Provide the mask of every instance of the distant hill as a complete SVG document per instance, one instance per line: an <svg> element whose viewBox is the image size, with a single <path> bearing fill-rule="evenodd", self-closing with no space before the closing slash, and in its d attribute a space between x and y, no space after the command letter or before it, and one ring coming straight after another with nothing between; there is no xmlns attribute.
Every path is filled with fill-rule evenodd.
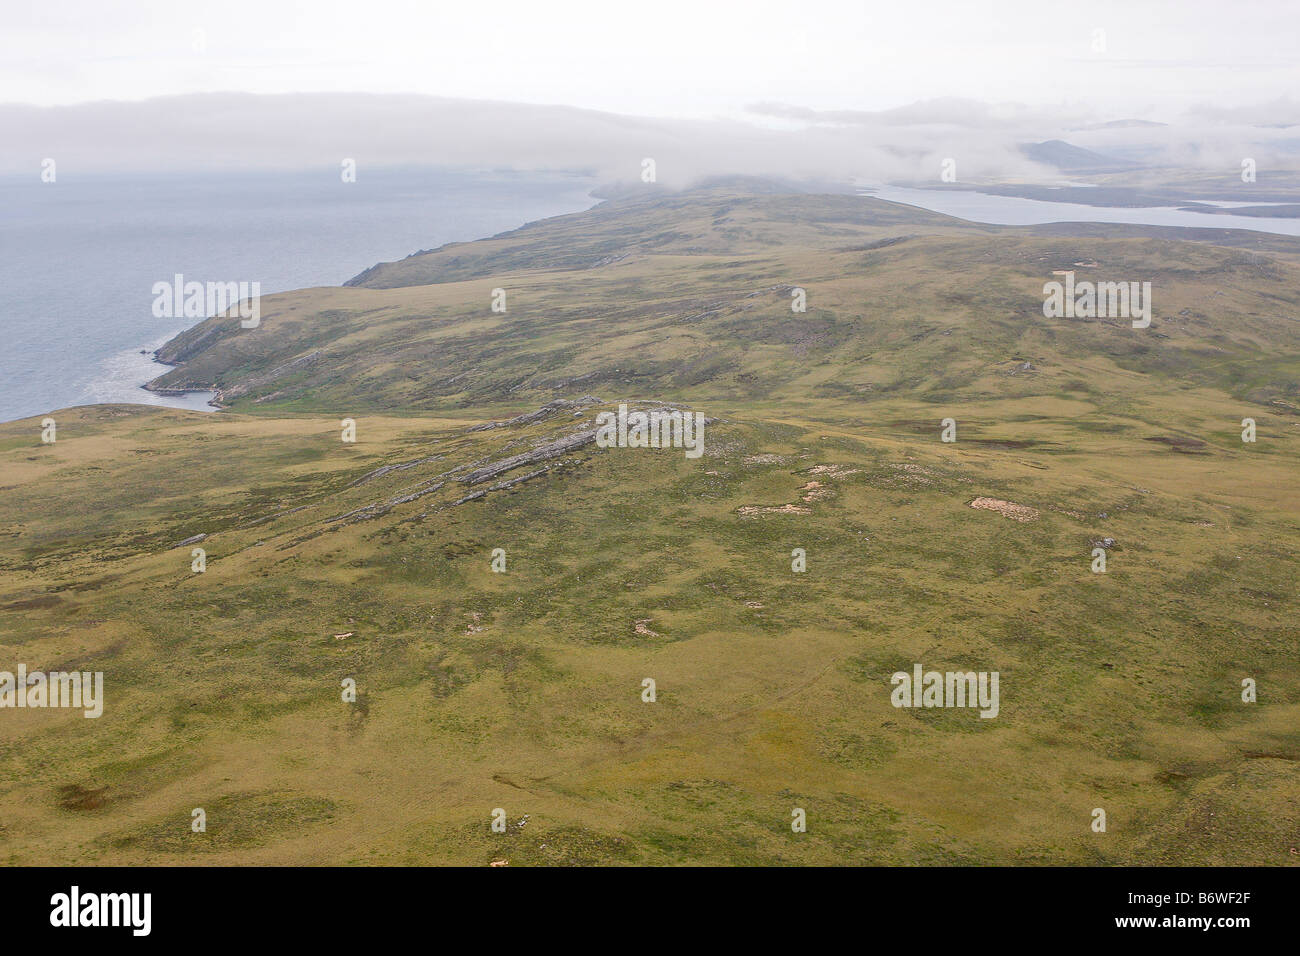
<svg viewBox="0 0 1300 956"><path fill-rule="evenodd" d="M952 322L971 274L1009 268L1027 288L1041 288L1043 255L1065 267L1076 261L1102 261L1095 241L1049 247L1023 230L971 224L907 206L856 196L758 193L723 186L678 192L656 190L607 201L585 212L548 219L482 241L458 243L373 266L339 287L264 296L259 334L250 337L232 318L211 317L167 342L156 355L174 366L150 383L154 389L216 390L222 404L246 411L281 406L302 410L343 404L380 410L453 410L577 397L598 388L626 394L672 390L676 399L703 400L725 395L747 401L799 386L807 371L800 362L772 364L755 342L808 333L828 351L821 360L852 378L856 357L879 347L888 327L894 375L911 366L910 389L954 388L963 375L944 367L947 339L912 342L910 326L805 318L794 333L788 326L790 288L803 276L821 275L822 298L832 286L842 303L876 301L894 282L912 285L942 262L963 264L951 289L937 280L910 292L914 307ZM1177 263L1180 290L1197 289L1188 304L1212 296L1226 277L1244 269L1253 284L1265 276L1246 257L1220 249L1135 238L1107 242L1116 274L1161 277ZM1269 381L1249 340L1281 344L1290 332L1253 285L1234 291L1232 321L1214 330L1216 363L1199 374L1242 396ZM1205 340L1168 342L1149 355L1142 340L1123 335L1114 342L1115 359L1146 371L1177 369L1179 377L1194 373ZM1022 297L1009 310L1012 326L1002 330L985 315L1004 300L982 303L972 331L989 342L989 357L1018 350L1025 316L1040 310ZM592 334L652 338L658 343L632 364L622 354L591 352ZM496 315L487 308L494 288L509 289L508 314ZM1243 353L1230 360L1228 341L1242 334ZM847 313L865 318L865 305Z"/></svg>
<svg viewBox="0 0 1300 956"><path fill-rule="evenodd" d="M1085 173L1119 172L1135 168L1139 164L1097 153L1060 140L1050 140L1038 143L1023 144L1019 147L1022 154L1035 162L1054 167L1062 172Z"/></svg>

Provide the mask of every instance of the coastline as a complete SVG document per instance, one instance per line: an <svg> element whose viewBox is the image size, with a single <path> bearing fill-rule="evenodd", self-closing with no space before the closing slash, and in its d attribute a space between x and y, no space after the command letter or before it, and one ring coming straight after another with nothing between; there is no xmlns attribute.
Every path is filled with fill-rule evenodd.
<svg viewBox="0 0 1300 956"><path fill-rule="evenodd" d="M169 364L158 358L158 351L179 332L139 346L121 349L100 360L96 375L83 387L82 396L87 400L77 404L141 404L158 407L168 407L202 411L215 411L217 406L208 407L215 396L214 390L191 388L150 388L151 384L159 377L158 367L171 368ZM144 390L148 395L138 395L139 390Z"/></svg>
<svg viewBox="0 0 1300 956"><path fill-rule="evenodd" d="M176 387L156 384L168 372L179 367L181 363L170 363L159 358L159 352L179 336L211 317L205 317L195 324L169 337L147 353L150 362L154 365L162 367L165 371L153 376L136 387L159 397L182 397L192 395L209 395L204 404L214 412L222 410L226 407L220 400L222 394L221 389L215 387L211 388ZM169 406L170 407L196 408L189 404Z"/></svg>
<svg viewBox="0 0 1300 956"><path fill-rule="evenodd" d="M1131 205L1121 206L1033 198L970 187L941 189L898 186L887 184L859 185L859 195L905 205L983 225L1022 227L1070 223L1093 223L1109 225L1159 228L1235 230L1291 238L1300 237L1300 221L1291 212L1296 204L1286 203L1276 207L1282 214L1270 214L1270 207L1263 205L1235 208L1212 207L1207 200L1180 199L1164 206Z"/></svg>
<svg viewBox="0 0 1300 956"><path fill-rule="evenodd" d="M171 363L159 358L159 354L178 339L213 317L207 316L172 335L149 351L150 360L168 371L152 377L137 386L153 395L178 397L197 394L210 396L205 403L215 412L229 408L223 401L225 389L214 384L208 388L179 387L156 384L170 371L185 365L183 361ZM452 240L431 248L417 250L404 257L408 259L428 253L437 252L448 247L498 238L547 219L589 210L607 200L610 187L594 184L583 194L590 203L581 210L554 213L539 219L526 220L509 229L475 237L467 240ZM398 260L378 260L339 284L336 288L347 288L358 284L367 276L384 266ZM195 409L191 404L171 406Z"/></svg>
<svg viewBox="0 0 1300 956"><path fill-rule="evenodd" d="M163 346L205 320L201 316L161 322L149 312L149 290L160 276L177 272L201 281L258 280L264 295L343 283L367 265L453 242L472 242L542 219L589 209L597 200L590 192L599 184L582 173L498 172L449 167L377 168L349 186L314 170L193 173L160 179L135 174L70 181L55 191L45 184L15 184L6 195L15 214L4 234L23 239L0 272L10 294L2 310L11 348L0 420L17 421L83 405L146 405L213 411L223 408L221 390L168 374L176 358ZM248 230L270 203L280 212L274 223Z"/></svg>

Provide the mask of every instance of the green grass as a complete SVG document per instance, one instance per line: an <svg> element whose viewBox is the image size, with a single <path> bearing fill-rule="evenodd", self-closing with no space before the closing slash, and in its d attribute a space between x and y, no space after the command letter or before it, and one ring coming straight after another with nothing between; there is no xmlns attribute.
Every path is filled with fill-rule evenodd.
<svg viewBox="0 0 1300 956"><path fill-rule="evenodd" d="M220 415L119 405L60 410L57 445L40 445L38 419L0 425L0 668L104 670L107 705L98 721L63 711L0 710L0 859L9 862L680 864L1296 863L1300 679L1295 669L1300 357L1294 332L1300 283L1294 259L1171 240L1052 237L974 227L857 198L704 194L616 204L377 269L363 286L274 296L259 331L217 335L163 380L246 385L292 358L322 348L327 360L249 389ZM604 400L669 399L716 417L697 461L675 450L579 449L542 477L463 505L460 481L368 521L328 519L411 491L454 469L515 454L595 415L473 432L466 427L590 393ZM1106 273L1156 282L1156 318L1148 331L1104 321L1045 320L1037 306L1052 269L1091 259ZM931 670L999 670L1002 714L891 708L889 674L919 662ZM1037 509L1025 524L968 505L982 495ZM186 537L206 532L207 573L192 574ZM1093 540L1115 537L1105 576L1089 572ZM432 455L443 458L354 485L368 471ZM808 289L810 312L790 314L788 284ZM487 311L494 286L510 289L506 316ZM1242 445L1239 421L1257 419L1259 443ZM1242 677L1258 681L1259 703L1240 703ZM958 442L939 442L940 419L958 420ZM338 440L343 417L358 420L357 444ZM208 810L208 833L190 833L192 808ZM808 572L791 573L791 549L807 550ZM1088 828L1097 806L1111 818L1106 835ZM807 810L808 833L790 832L793 808ZM488 829L496 806L511 820L505 835ZM642 678L656 679L658 702L641 702ZM507 573L488 570L496 547L507 550ZM340 700L342 679L357 681L357 703ZM792 504L808 513L742 513Z"/></svg>

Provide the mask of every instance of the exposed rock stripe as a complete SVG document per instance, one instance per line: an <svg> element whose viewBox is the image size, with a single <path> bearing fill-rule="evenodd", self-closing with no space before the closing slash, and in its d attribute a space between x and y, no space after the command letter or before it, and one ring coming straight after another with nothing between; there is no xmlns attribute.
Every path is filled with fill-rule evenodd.
<svg viewBox="0 0 1300 956"><path fill-rule="evenodd" d="M592 428L565 437L527 452L503 459L471 472L460 480L465 484L472 485L488 480L517 467L554 458L595 442L598 429Z"/></svg>
<svg viewBox="0 0 1300 956"><path fill-rule="evenodd" d="M384 502L375 503L327 520L327 524L345 521L355 521L366 520L383 515L396 506L410 502L438 490L444 486L446 482L438 482L405 495L396 497Z"/></svg>
<svg viewBox="0 0 1300 956"><path fill-rule="evenodd" d="M400 471L442 459L444 455L434 455L397 464L383 466L362 476L349 484L348 487L354 487L393 472Z"/></svg>

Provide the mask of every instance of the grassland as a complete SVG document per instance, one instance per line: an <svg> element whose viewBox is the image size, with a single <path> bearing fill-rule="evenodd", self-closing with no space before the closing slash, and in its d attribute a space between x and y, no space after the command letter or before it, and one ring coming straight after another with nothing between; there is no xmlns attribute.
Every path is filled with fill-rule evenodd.
<svg viewBox="0 0 1300 956"><path fill-rule="evenodd" d="M733 186L628 200L367 270L352 286L268 297L258 330L213 318L169 343L160 387L217 387L229 408L215 415L128 405L58 410L58 442L42 444L38 418L0 425L0 669L104 671L107 705L97 721L69 711L0 710L0 860L8 863L547 864L1296 864L1300 859L1300 684L1295 586L1300 537L1300 264L1284 242L1263 252L1200 241L979 227L863 198L756 192ZM464 482L469 470L569 435L618 402L675 401L710 416L705 454L586 446L499 477L549 470L508 489ZM1043 318L1042 284L1058 271L1154 282L1154 322ZM1002 713L892 708L889 675L919 662L938 670L999 670ZM1026 523L968 505L983 495L1035 509ZM512 417L589 394L602 401L510 424ZM193 574L187 537L206 533L207 571ZM1090 572L1092 547L1110 537L1107 573ZM807 290L808 312L791 313L791 286ZM1257 420L1258 442L1241 442L1242 418ZM808 832L791 832L792 808L807 810ZM1245 677L1258 682L1258 703L1240 701ZM341 419L356 420L357 442L340 441ZM488 828L495 807L509 815L505 834ZM207 811L207 833L190 832L195 807ZM792 549L807 551L807 572L791 572ZM946 417L957 420L957 442L939 441ZM489 310L496 288L507 290L507 313ZM1096 807L1108 811L1107 833L1090 829ZM657 681L656 703L641 701L643 678ZM506 551L506 573L490 571L494 548ZM357 681L357 702L340 700L345 678Z"/></svg>

